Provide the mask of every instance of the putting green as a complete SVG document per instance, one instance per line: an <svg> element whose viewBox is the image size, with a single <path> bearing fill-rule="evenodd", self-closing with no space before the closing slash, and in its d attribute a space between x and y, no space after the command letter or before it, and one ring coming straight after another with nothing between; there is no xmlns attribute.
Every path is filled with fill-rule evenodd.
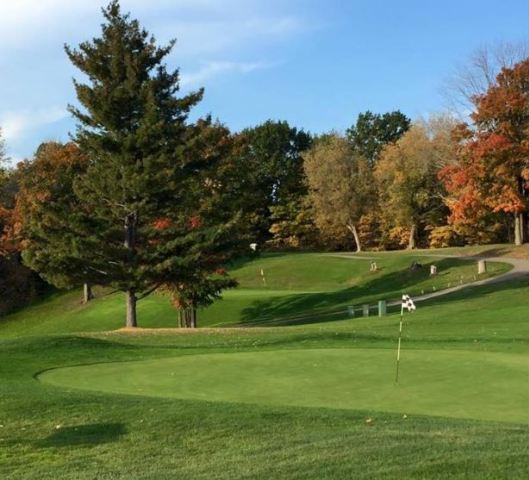
<svg viewBox="0 0 529 480"><path fill-rule="evenodd" d="M401 361L400 382L395 386L395 351L383 349L309 349L192 355L133 362L108 363L55 369L42 373L38 379L53 385L116 393L203 400L293 406L364 410L516 422L527 422L529 418L527 407L529 400L528 381L529 367L526 355L517 354L438 350L404 350Z"/></svg>

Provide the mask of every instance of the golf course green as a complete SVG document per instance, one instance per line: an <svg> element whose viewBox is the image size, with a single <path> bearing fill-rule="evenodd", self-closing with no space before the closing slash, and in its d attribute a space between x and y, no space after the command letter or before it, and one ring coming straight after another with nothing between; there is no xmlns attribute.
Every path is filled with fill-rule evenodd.
<svg viewBox="0 0 529 480"><path fill-rule="evenodd" d="M305 480L385 480L398 478L416 480L526 480L528 468L529 341L527 307L527 279L518 277L498 283L472 286L417 303L417 310L404 316L399 383L394 383L400 308L390 308L387 316L349 317L346 306L399 298L403 291L415 298L423 292L441 291L452 285L479 280L507 272L511 265L490 262L486 275L477 275L476 260L447 257L458 250L434 250L426 252L371 252L360 255L314 253L266 254L234 264L230 272L241 284L209 308L199 311L199 328L193 331L174 328L177 314L166 296L155 294L140 302L138 331L122 331L124 312L123 294L96 288L96 299L83 306L79 291L52 292L40 301L0 319L0 478L8 480L250 480L263 478ZM464 255L494 250L494 257L504 246L461 248ZM438 265L438 276L429 276L429 264ZM423 264L423 269L409 270L413 260ZM368 270L373 256L379 270Z"/></svg>
<svg viewBox="0 0 529 480"><path fill-rule="evenodd" d="M395 384L395 353L388 349L315 349L193 355L135 362L120 362L54 369L39 375L41 381L64 387L73 387L107 392L187 399L293 406L382 411L405 414L415 414L516 422L528 422L529 392L526 385L529 369L526 355L445 350L414 350L404 353L400 372L400 382Z"/></svg>

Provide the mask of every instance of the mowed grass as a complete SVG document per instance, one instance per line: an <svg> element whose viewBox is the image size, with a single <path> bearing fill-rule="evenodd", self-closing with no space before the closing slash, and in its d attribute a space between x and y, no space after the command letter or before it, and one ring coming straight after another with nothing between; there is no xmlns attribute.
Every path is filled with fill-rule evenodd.
<svg viewBox="0 0 529 480"><path fill-rule="evenodd" d="M478 276L476 262L450 258L441 258L418 253L396 252L391 254L377 253L351 256L345 255L310 253L294 254L268 254L241 262L230 269L230 274L241 283L238 288L225 292L222 299L208 308L199 310L199 326L267 325L272 323L287 324L318 322L327 314L333 319L336 312L344 311L348 305L359 305L368 302L374 304L380 299L398 299L403 292L415 295L481 279L508 271L512 267L505 263L490 263L487 273ZM81 294L77 291L55 293L45 300L21 311L0 319L0 335L7 336L34 335L117 329L124 323L124 294L96 289L97 299L85 306L80 303ZM177 313L166 296L154 294L138 303L139 325L146 327L175 327L177 322ZM437 265L439 274L434 278L429 275L429 264ZM414 260L424 267L412 272L409 267ZM374 257L379 271L370 272L369 267Z"/></svg>
<svg viewBox="0 0 529 480"><path fill-rule="evenodd" d="M358 410L374 410L388 412L516 422L523 423L529 421L527 380L529 373L528 355L444 350L409 350L403 355L399 384L395 384L395 354L391 349L334 348L192 355L163 359L102 364L55 369L43 373L38 379L54 385L109 392L185 399L288 406L317 407Z"/></svg>
<svg viewBox="0 0 529 480"><path fill-rule="evenodd" d="M8 319L0 331L0 474L5 479L317 479L526 479L529 467L527 414L528 352L527 282L522 280L471 288L420 304L417 311L405 317L400 383L394 384L395 351L399 316L352 318L314 314L310 321L293 322L284 314L285 326L259 321L263 327L204 329L193 332L93 332L121 325L121 298L110 295L80 308L76 292L58 295ZM290 284L281 275L282 287L249 285L246 292L259 291L264 301L272 291L291 292L279 296L328 294L347 288L371 298L399 294L402 283L367 277L365 264L351 285L356 261L331 257L333 262L346 262L347 275L335 277L334 287L325 277L318 286ZM153 297L141 306L141 325L170 326L159 318L166 310L165 299ZM239 265L239 275L249 280L259 262L278 261L277 256ZM387 275L406 273L410 260L398 255L394 268L384 264ZM403 286L419 288L431 279L418 277ZM233 303L232 315L247 308ZM294 256L308 267L310 257ZM84 333L57 334L64 328ZM381 290L365 289L374 280ZM113 312L118 318L110 320L104 316ZM206 323L207 311L199 317Z"/></svg>

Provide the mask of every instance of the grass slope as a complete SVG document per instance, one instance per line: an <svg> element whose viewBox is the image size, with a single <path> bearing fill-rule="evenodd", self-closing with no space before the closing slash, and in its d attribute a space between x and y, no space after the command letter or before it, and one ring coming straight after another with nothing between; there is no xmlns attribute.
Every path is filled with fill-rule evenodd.
<svg viewBox="0 0 529 480"><path fill-rule="evenodd" d="M319 317L306 324L260 328L205 330L168 334L164 332L53 334L65 326L68 331L102 329L120 319L103 317L108 313L121 317L121 298L109 296L88 307L79 307L75 292L54 297L12 317L0 328L0 470L2 479L128 480L203 479L433 479L526 479L529 466L527 455L529 431L523 411L526 406L528 341L526 281L515 281L493 286L474 287L421 304L416 313L405 316L401 384L396 388L384 378L393 372L385 357L393 356L398 326L398 315L376 318ZM321 266L321 285L281 284L281 297L332 294L346 288L369 296L386 295L401 288L398 275L380 291L365 289L372 280L382 286L383 280L364 277L366 266L362 267L358 283L346 283L355 273L354 261L335 258L345 270L329 284L330 268ZM143 305L142 322L163 326L160 316L168 312L162 299L153 298ZM162 380L164 395L154 396L155 391L132 391L126 376L144 382ZM409 262L403 254L393 267L384 264L386 275L404 271ZM272 286L248 285L249 295L256 290L269 302ZM237 266L241 277L255 275L255 263ZM55 373L68 377L54 386L44 380ZM167 370L175 373L178 385L167 383ZM398 402L387 400L396 390L404 396ZM233 315L246 307L233 300ZM78 388L91 374L90 389ZM413 287L430 280L413 278ZM276 262L276 258L260 258L258 262ZM355 390L344 397L345 387ZM129 390L119 393L116 386Z"/></svg>
<svg viewBox="0 0 529 480"><path fill-rule="evenodd" d="M199 326L222 326L244 324L254 325L275 323L288 324L318 322L328 313L333 320L335 311L344 311L348 305L398 298L403 291L415 295L435 289L439 290L459 283L473 281L477 270L476 262L449 258L428 257L420 253L396 252L391 254L361 254L353 259L346 255L306 254L267 254L254 260L242 262L232 269L231 273L240 283L239 288L224 293L224 299L199 312ZM86 331L99 331L119 328L123 325L124 303L122 294L96 291L98 298L87 305L80 305L80 292L56 293L45 300L21 311L0 319L0 336L36 335ZM138 316L140 325L146 327L175 327L177 315L167 298L161 295L153 295L138 303ZM510 265L503 263L490 263L487 274L479 275L479 279L508 271ZM429 277L429 266L432 262L438 266L439 276ZM425 265L422 269L413 272L408 268L413 260ZM369 272L371 258L376 258L379 271ZM265 283L260 275L262 270L265 274Z"/></svg>

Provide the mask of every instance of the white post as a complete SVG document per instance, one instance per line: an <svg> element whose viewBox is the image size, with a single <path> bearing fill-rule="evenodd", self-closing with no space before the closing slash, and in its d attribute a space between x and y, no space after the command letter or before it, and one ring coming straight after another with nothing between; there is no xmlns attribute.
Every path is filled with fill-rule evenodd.
<svg viewBox="0 0 529 480"><path fill-rule="evenodd" d="M487 270L486 265L486 261L484 260L479 260L478 263L478 275L481 274L486 273Z"/></svg>

